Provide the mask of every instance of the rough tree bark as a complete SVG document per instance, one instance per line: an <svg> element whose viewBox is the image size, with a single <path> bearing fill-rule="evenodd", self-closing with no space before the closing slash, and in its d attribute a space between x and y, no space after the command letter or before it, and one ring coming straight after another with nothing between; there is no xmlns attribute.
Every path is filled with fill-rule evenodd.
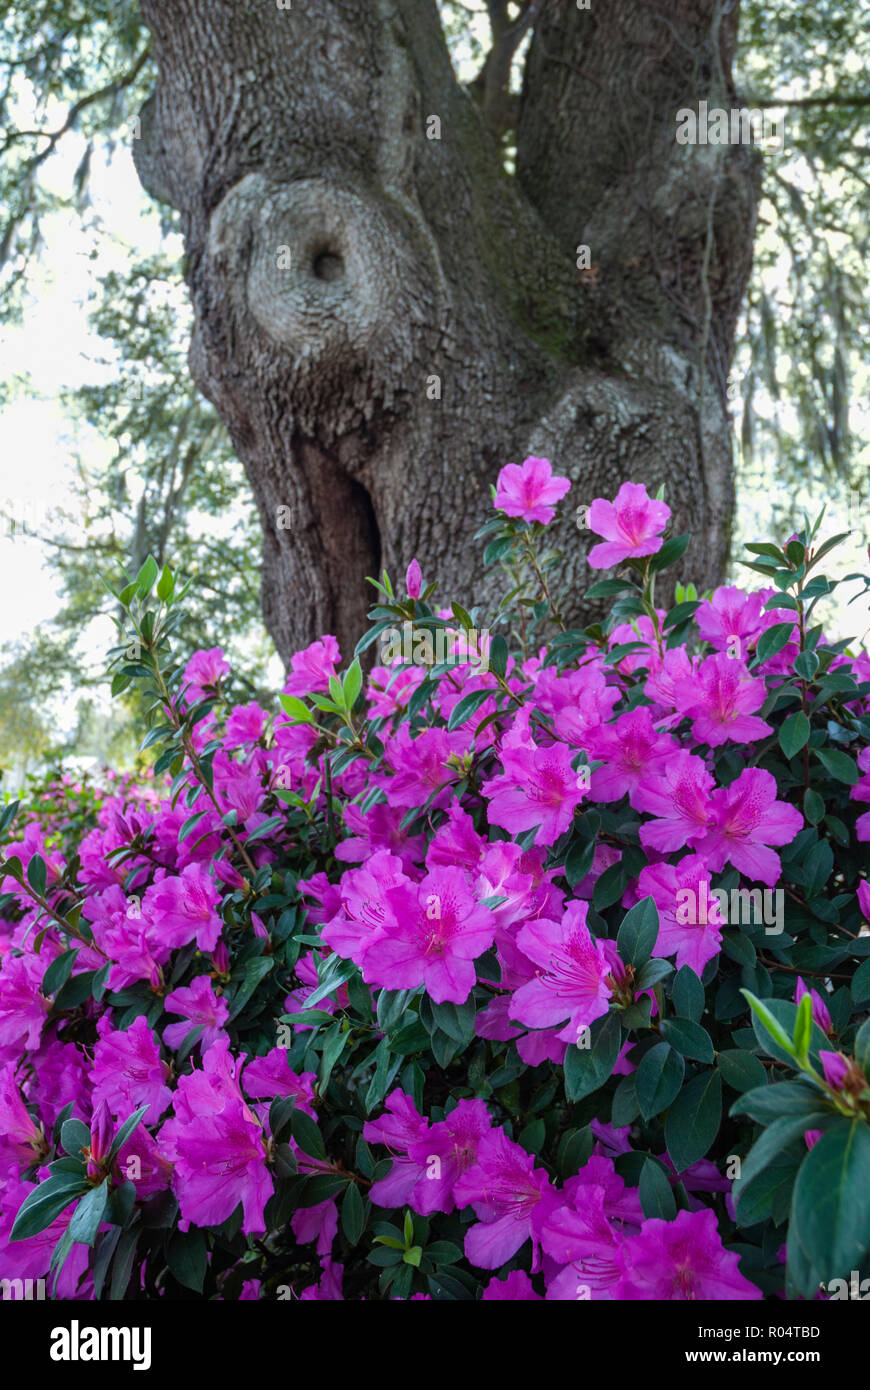
<svg viewBox="0 0 870 1390"><path fill-rule="evenodd" d="M336 634L347 657L362 630L371 592L363 580L386 564L394 573L416 554L427 577L441 576L460 602L486 595L473 533L489 513L488 486L504 463L541 453L574 480L573 505L612 493L626 478L665 488L679 528L694 531L691 574L704 585L721 580L732 508L731 443L725 386L736 320L751 261L757 194L757 158L747 147L676 145L676 113L682 107L736 105L730 77L739 5L733 0L593 0L589 11L570 0L529 0L533 26L516 126L516 176L506 175L493 131L504 124L503 71L477 102L454 77L434 0L251 0L142 0L160 76L144 110L136 163L146 189L181 210L195 320L190 360L194 378L224 419L253 486L263 523L263 614L283 658L324 631ZM572 595L567 616L581 616L588 538L569 516L555 529ZM588 244L597 272L577 272L577 247ZM291 508L292 528L280 529L280 507Z"/></svg>

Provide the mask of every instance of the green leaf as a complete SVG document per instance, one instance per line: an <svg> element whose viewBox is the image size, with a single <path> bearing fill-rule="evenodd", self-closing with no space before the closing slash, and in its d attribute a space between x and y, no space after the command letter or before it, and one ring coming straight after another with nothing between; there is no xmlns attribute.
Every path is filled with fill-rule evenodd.
<svg viewBox="0 0 870 1390"><path fill-rule="evenodd" d="M793 1037L793 1041L796 1054L802 1062L806 1061L811 1038L812 1018L812 998L808 992L801 999L796 1013Z"/></svg>
<svg viewBox="0 0 870 1390"><path fill-rule="evenodd" d="M316 1159L325 1160L327 1156L324 1141L317 1125L304 1111L295 1110L292 1121L292 1135L299 1148L308 1155Z"/></svg>
<svg viewBox="0 0 870 1390"><path fill-rule="evenodd" d="M77 951L73 949L61 953L51 963L47 969L43 978L41 992L47 997L59 991L70 977L76 957Z"/></svg>
<svg viewBox="0 0 870 1390"><path fill-rule="evenodd" d="M488 688L481 690L475 690L462 697L451 712L448 722L448 730L454 730L472 716L486 701L492 697L493 691Z"/></svg>
<svg viewBox="0 0 870 1390"><path fill-rule="evenodd" d="M78 1204L72 1217L69 1228L69 1234L73 1242L90 1246L94 1244L101 1223L103 1219L109 1196L108 1182L106 1178L100 1185L91 1189Z"/></svg>
<svg viewBox="0 0 870 1390"><path fill-rule="evenodd" d="M758 640L756 652L756 665L762 665L784 648L791 638L795 626L794 622L776 623L763 632Z"/></svg>
<svg viewBox="0 0 870 1390"><path fill-rule="evenodd" d="M697 974L688 966L683 966L677 973L672 985L671 996L675 1011L679 1016L698 1023L703 1014L705 1005L705 990Z"/></svg>
<svg viewBox="0 0 870 1390"><path fill-rule="evenodd" d="M712 1041L707 1031L698 1024L686 1019L676 1017L662 1021L660 1028L661 1036L678 1052L686 1058L712 1064L714 1058L714 1051Z"/></svg>
<svg viewBox="0 0 870 1390"><path fill-rule="evenodd" d="M691 539L691 534L681 534L667 540L658 552L651 557L649 567L651 573L658 573L679 560L685 552Z"/></svg>
<svg viewBox="0 0 870 1390"><path fill-rule="evenodd" d="M620 1049L622 1034L621 1024L617 1014L610 1013L602 1019L596 1020L590 1027L591 1047L585 1048L569 1045L564 1062L564 1078L566 1098L570 1101L576 1101L598 1089L611 1075Z"/></svg>
<svg viewBox="0 0 870 1390"><path fill-rule="evenodd" d="M768 1007L745 989L741 989L741 993L747 999L753 1014L753 1026L761 1044L770 1054L783 1060L794 1061L795 1057L794 1047L788 1033ZM770 1052L770 1039L776 1044L779 1052ZM784 1052L786 1058L781 1057Z"/></svg>
<svg viewBox="0 0 870 1390"><path fill-rule="evenodd" d="M358 659L354 659L344 677L343 682L343 694L346 707L349 711L353 708L362 688L362 669Z"/></svg>
<svg viewBox="0 0 870 1390"><path fill-rule="evenodd" d="M727 1049L718 1053L717 1064L725 1083L733 1090L741 1094L755 1089L766 1088L766 1072L760 1059L750 1052L742 1049Z"/></svg>
<svg viewBox="0 0 870 1390"><path fill-rule="evenodd" d="M31 1191L16 1215L9 1240L13 1242L31 1237L46 1229L74 1199L91 1189L81 1176L73 1174L62 1174L50 1178Z"/></svg>
<svg viewBox="0 0 870 1390"><path fill-rule="evenodd" d="M859 777L858 769L854 760L842 751L828 748L812 749L815 755L833 778L850 786L854 786L858 783Z"/></svg>
<svg viewBox="0 0 870 1390"><path fill-rule="evenodd" d="M658 913L653 897L647 896L635 905L624 917L617 934L617 948L620 956L624 963L638 968L646 963L650 957L658 935L659 927Z"/></svg>
<svg viewBox="0 0 870 1390"><path fill-rule="evenodd" d="M503 635L497 634L491 641L489 657L489 665L492 672L498 677L505 678L509 653L506 641Z"/></svg>
<svg viewBox="0 0 870 1390"><path fill-rule="evenodd" d="M685 1061L665 1042L660 1042L650 1049L641 1060L634 1075L637 1101L644 1119L648 1121L668 1107L678 1094L685 1075Z"/></svg>
<svg viewBox="0 0 870 1390"><path fill-rule="evenodd" d="M365 1229L366 1219L365 1205L357 1183L352 1182L348 1186L341 1205L341 1221L343 1233L351 1246L356 1246L359 1242Z"/></svg>
<svg viewBox="0 0 870 1390"><path fill-rule="evenodd" d="M134 582L139 597L144 600L148 595L160 572L159 567L153 555L149 555L139 571Z"/></svg>
<svg viewBox="0 0 870 1390"><path fill-rule="evenodd" d="M90 1145L90 1129L88 1125L78 1119L68 1119L62 1124L60 1139L62 1147L67 1154L80 1161L84 1149Z"/></svg>
<svg viewBox="0 0 870 1390"><path fill-rule="evenodd" d="M731 1108L731 1115L746 1114L757 1122L766 1124L781 1118L806 1117L819 1111L826 1104L824 1094L811 1083L803 1080L797 1080L758 1085L741 1095ZM728 1054L719 1055L719 1065L725 1075L722 1058ZM760 1065L757 1058L752 1058Z"/></svg>
<svg viewBox="0 0 870 1390"><path fill-rule="evenodd" d="M314 714L302 700L296 697L282 693L279 698L282 708L293 723L315 723Z"/></svg>
<svg viewBox="0 0 870 1390"><path fill-rule="evenodd" d="M177 1282L197 1293L201 1293L207 1267L207 1244L204 1232L195 1227L184 1233L178 1231L172 1236L167 1249L167 1260L170 1271Z"/></svg>
<svg viewBox="0 0 870 1390"><path fill-rule="evenodd" d="M705 1070L692 1079L683 1089L668 1110L665 1128L665 1138L668 1151L678 1173L682 1173L706 1154L716 1138L721 1120L722 1108L722 1081L718 1070Z"/></svg>
<svg viewBox="0 0 870 1390"><path fill-rule="evenodd" d="M175 584L175 579L168 565L164 564L157 586L156 592L158 599L165 602L171 598L174 592Z"/></svg>
<svg viewBox="0 0 870 1390"><path fill-rule="evenodd" d="M47 883L47 871L45 862L40 854L34 854L29 861L26 873L27 881L38 895L44 897Z"/></svg>
<svg viewBox="0 0 870 1390"><path fill-rule="evenodd" d="M642 1167L638 1187L638 1195L645 1218L657 1218L669 1221L676 1217L676 1204L672 1188L665 1171L659 1162L647 1155Z"/></svg>
<svg viewBox="0 0 870 1390"><path fill-rule="evenodd" d="M307 1008L311 1008L322 999L335 992L342 984L346 983L357 970L355 963L338 956L334 955L328 958L320 975L320 984L305 1001Z"/></svg>
<svg viewBox="0 0 870 1390"><path fill-rule="evenodd" d="M799 711L787 718L779 732L779 742L786 759L790 760L803 748L810 736L811 728L809 719L803 711Z"/></svg>
<svg viewBox="0 0 870 1390"><path fill-rule="evenodd" d="M794 1189L790 1238L798 1240L805 1253L825 1282L837 1277L849 1279L850 1270L860 1268L870 1245L870 1130L863 1118L850 1121L844 1118L828 1129L809 1152L800 1169Z"/></svg>

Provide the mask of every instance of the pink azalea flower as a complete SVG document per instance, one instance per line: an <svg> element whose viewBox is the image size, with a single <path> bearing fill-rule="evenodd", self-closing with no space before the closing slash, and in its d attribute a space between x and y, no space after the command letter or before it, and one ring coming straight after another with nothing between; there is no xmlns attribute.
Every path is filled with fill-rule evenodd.
<svg viewBox="0 0 870 1390"><path fill-rule="evenodd" d="M645 485L623 482L613 503L596 497L589 508L588 523L591 530L605 538L605 543L596 545L587 556L590 567L601 569L617 565L629 558L643 557L658 553L663 543L661 534L671 516L670 508L663 502L649 499Z"/></svg>
<svg viewBox="0 0 870 1390"><path fill-rule="evenodd" d="M739 657L746 661L750 650L762 630L764 597L761 592L747 593L735 586L724 586L716 589L710 600L704 601L695 613L695 621L703 638L720 651L734 650L736 638Z"/></svg>
<svg viewBox="0 0 870 1390"><path fill-rule="evenodd" d="M415 557L410 563L407 569L405 577L406 591L409 598L416 600L420 595L422 588L422 575L421 568Z"/></svg>
<svg viewBox="0 0 870 1390"><path fill-rule="evenodd" d="M321 931L321 938L329 947L343 957L352 959L361 966L370 947L381 933L390 915L386 895L389 890L409 882L402 868L401 859L384 851L379 851L370 858L366 867L345 872L340 880L341 906Z"/></svg>
<svg viewBox="0 0 870 1390"><path fill-rule="evenodd" d="M617 1301L655 1300L662 1301L698 1300L754 1300L762 1298L762 1292L739 1273L739 1255L723 1248L714 1212L706 1209L698 1211L681 1210L672 1222L654 1218L644 1221L640 1234L626 1239L619 1252L622 1274L615 1291Z"/></svg>
<svg viewBox="0 0 870 1390"><path fill-rule="evenodd" d="M271 1099L293 1096L297 1108L314 1118L314 1084L317 1078L314 1072L296 1073L291 1069L285 1048L274 1048L264 1056L256 1058L248 1063L243 1074L244 1089L247 1095L256 1100Z"/></svg>
<svg viewBox="0 0 870 1390"><path fill-rule="evenodd" d="M0 958L0 1061L5 1051L10 1053L9 1060L14 1060L21 1050L33 1050L39 1047L43 1024L50 1007L49 1001L41 992L42 981L46 968L45 962L34 955L14 955L10 952Z"/></svg>
<svg viewBox="0 0 870 1390"><path fill-rule="evenodd" d="M510 1273L503 1279L495 1275L485 1287L481 1297L481 1301L541 1301L541 1296L535 1292L529 1275L523 1271L517 1270Z"/></svg>
<svg viewBox="0 0 870 1390"><path fill-rule="evenodd" d="M218 683L230 674L231 668L220 647L196 651L186 665L181 684L183 698L189 706L195 705L213 693Z"/></svg>
<svg viewBox="0 0 870 1390"><path fill-rule="evenodd" d="M460 731L448 734L443 728L428 728L413 738L407 725L403 724L398 732L388 744L385 757L394 775L379 780L385 791L392 807L422 806L435 793L430 805L434 807L445 807L450 800L453 785L460 777L456 770L448 766L448 759L467 747L467 737Z"/></svg>
<svg viewBox="0 0 870 1390"><path fill-rule="evenodd" d="M534 1168L534 1158L519 1145L508 1139L503 1130L497 1129L482 1138L479 1143L476 1163L457 1180L453 1191L458 1206L472 1205L480 1223L467 1230L465 1241L465 1256L472 1264L485 1269L497 1269L513 1256L530 1237L533 1241L533 1273L538 1264L538 1245L541 1223L557 1200L545 1170Z"/></svg>
<svg viewBox="0 0 870 1390"><path fill-rule="evenodd" d="M175 1152L174 1186L183 1218L200 1226L219 1225L230 1217L241 1202L243 1210L242 1232L246 1234L263 1233L266 1228L264 1209L273 1192L272 1178L267 1167L262 1131L247 1107L235 1100L228 1100L219 1113L198 1115L177 1131L174 1142Z"/></svg>
<svg viewBox="0 0 870 1390"><path fill-rule="evenodd" d="M161 941L173 949L183 946L195 939L201 951L214 950L222 930L222 922L217 910L220 900L218 889L208 872L198 864L193 863L186 866L178 877L167 877L151 886L145 894L143 909L151 918Z"/></svg>
<svg viewBox="0 0 870 1390"><path fill-rule="evenodd" d="M865 920L870 921L870 880L863 880L858 884L857 897L860 910Z"/></svg>
<svg viewBox="0 0 870 1390"><path fill-rule="evenodd" d="M641 825L639 833L642 846L663 853L676 851L703 839L712 817L711 793L715 784L703 760L681 749L670 757L655 781L647 781L637 788L633 804L638 810L650 813L657 819Z"/></svg>
<svg viewBox="0 0 870 1390"><path fill-rule="evenodd" d="M594 759L604 763L591 774L590 800L605 802L619 800L627 793L633 807L640 789L654 788L678 748L672 738L655 730L649 706L641 706L619 716L615 722L603 726L594 732L590 739L589 754Z"/></svg>
<svg viewBox="0 0 870 1390"><path fill-rule="evenodd" d="M336 668L340 658L339 646L334 636L325 635L302 651L293 654L290 661L291 673L287 679L283 688L284 693L298 697L302 697L312 692L328 691L329 679L337 674Z"/></svg>
<svg viewBox="0 0 870 1390"><path fill-rule="evenodd" d="M810 993L812 1004L812 1019L824 1033L829 1034L832 1029L832 1020L828 1009L819 993L813 988L808 988L803 979L799 977L796 983L794 1002L798 1004L805 994Z"/></svg>
<svg viewBox="0 0 870 1390"><path fill-rule="evenodd" d="M509 464L502 468L499 474L494 506L508 516L530 522L550 523L555 515L554 505L569 491L571 484L569 479L554 475L549 460L530 456L521 465Z"/></svg>
<svg viewBox="0 0 870 1390"><path fill-rule="evenodd" d="M561 923L540 919L529 923L518 932L517 942L521 950L539 967L534 978L515 991L510 1011L510 1016L531 1027L544 1028L559 1024L566 1024L557 1035L564 1042L576 1043L584 1027L608 1012L612 989L608 981L613 968L603 941L593 939L586 925L588 906L586 902L572 901L568 906Z"/></svg>
<svg viewBox="0 0 870 1390"><path fill-rule="evenodd" d="M429 1121L419 1114L412 1099L400 1089L396 1089L386 1098L386 1112L376 1120L364 1122L363 1137L367 1142L386 1145L393 1157L392 1168L386 1176L373 1184L369 1196L376 1205L391 1207L401 1206L410 1202L418 1183L425 1177L426 1163L409 1157L410 1148L424 1141L429 1131Z"/></svg>
<svg viewBox="0 0 870 1390"><path fill-rule="evenodd" d="M220 1035L229 1015L229 1010L225 1000L216 996L210 978L205 975L196 975L189 987L179 988L166 995L164 1007L168 1014L181 1014L185 1021L181 1023L171 1024L165 1029L163 1038L167 1047L173 1049L180 1047L185 1037L192 1027L203 1025L203 1030L199 1036L197 1044L204 1052Z"/></svg>
<svg viewBox="0 0 870 1390"><path fill-rule="evenodd" d="M763 769L747 768L729 787L712 792L716 823L697 847L712 872L719 872L728 861L748 878L773 888L779 877L781 868L779 856L768 846L790 844L803 826L803 817L795 807L776 799L777 786L773 775Z"/></svg>
<svg viewBox="0 0 870 1390"><path fill-rule="evenodd" d="M335 847L335 858L342 862L361 863L380 850L387 850L399 858L406 873L410 873L414 865L421 863L425 852L425 842L421 836L410 837L401 827L405 809L378 802L366 812L349 803L344 809L344 823L352 834Z"/></svg>
<svg viewBox="0 0 870 1390"><path fill-rule="evenodd" d="M676 954L676 969L686 964L700 977L707 962L719 953L721 946L721 926L725 925L719 910L718 900L712 897L709 873L704 860L696 854L684 857L677 865L662 863L643 868L638 879L639 897L652 896L659 913L660 926L653 954L662 958Z"/></svg>
<svg viewBox="0 0 870 1390"><path fill-rule="evenodd" d="M527 745L510 747L504 742L500 755L503 771L484 782L480 790L490 803L488 810L490 822L517 835L538 827L537 845L551 846L571 825L575 809L587 793L570 761L577 755L561 743L543 747L530 740Z"/></svg>
<svg viewBox="0 0 870 1390"><path fill-rule="evenodd" d="M155 1035L141 1014L126 1031L113 1030L105 1015L97 1024L100 1037L94 1048L94 1063L92 1073L94 1106L105 1100L115 1116L123 1120L144 1104L149 1105L143 1120L145 1124L156 1124L172 1099L172 1094L166 1083L169 1073L169 1066L161 1060Z"/></svg>
<svg viewBox="0 0 870 1390"><path fill-rule="evenodd" d="M477 979L473 961L492 945L496 927L491 912L478 902L461 869L439 868L427 875L419 886L407 883L385 890L386 908L384 926L366 950L361 966L365 982L389 989L413 988L422 984L434 1002L464 1003Z"/></svg>
<svg viewBox="0 0 870 1390"><path fill-rule="evenodd" d="M470 1168L476 1160L480 1140L492 1130L492 1123L485 1103L481 1100L460 1100L444 1121L432 1123L425 1138L409 1145L408 1157L422 1167L423 1173L415 1185L411 1200L414 1210L426 1216L437 1211L450 1212L455 1208L453 1189L460 1176Z"/></svg>
<svg viewBox="0 0 870 1390"><path fill-rule="evenodd" d="M10 1063L0 1068L0 1174L4 1165L28 1166L38 1159L47 1148L45 1136L41 1128L33 1119L24 1104L15 1076L15 1069Z"/></svg>
<svg viewBox="0 0 870 1390"><path fill-rule="evenodd" d="M771 726L752 713L762 705L766 697L766 688L763 680L749 676L743 663L720 652L705 659L691 679L677 684L678 709L693 720L692 735L698 741L715 748L728 741L743 743L753 742L773 732Z"/></svg>
<svg viewBox="0 0 870 1390"><path fill-rule="evenodd" d="M236 706L231 712L226 721L225 732L223 742L226 749L233 749L256 743L261 739L268 719L267 713L255 701L243 706Z"/></svg>

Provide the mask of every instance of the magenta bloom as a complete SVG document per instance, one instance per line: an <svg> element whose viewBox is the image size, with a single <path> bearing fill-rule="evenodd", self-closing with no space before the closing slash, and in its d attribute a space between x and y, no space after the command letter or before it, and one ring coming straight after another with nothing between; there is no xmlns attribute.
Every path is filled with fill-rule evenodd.
<svg viewBox="0 0 870 1390"><path fill-rule="evenodd" d="M32 955L14 955L9 952L0 957L0 1048L15 1048L23 1050L33 1050L39 1047L43 1024L50 1007L49 1000L40 992L46 965L39 957Z"/></svg>
<svg viewBox="0 0 870 1390"><path fill-rule="evenodd" d="M41 1127L34 1121L24 1104L15 1077L15 1068L10 1064L0 1067L0 1173L6 1164L12 1164L25 1166L33 1163L48 1147Z"/></svg>
<svg viewBox="0 0 870 1390"><path fill-rule="evenodd" d="M496 1276L492 1278L483 1291L480 1301L541 1301L541 1296L535 1292L529 1275L522 1270L511 1271L504 1280Z"/></svg>
<svg viewBox="0 0 870 1390"><path fill-rule="evenodd" d="M219 891L207 870L195 862L186 866L178 877L168 877L150 887L146 892L143 906L154 923L155 934L163 944L174 949L186 945L195 938L200 950L212 951L216 946L222 930L222 921L217 911L220 901Z"/></svg>
<svg viewBox="0 0 870 1390"><path fill-rule="evenodd" d="M530 922L519 931L517 941L520 948L538 967L534 978L515 991L509 1015L530 1027L545 1028L568 1022L557 1036L567 1042L576 1043L584 1027L607 1012L612 991L608 981L612 968L603 942L592 938L586 923L588 907L587 902L571 901L560 924L540 918Z"/></svg>
<svg viewBox="0 0 870 1390"><path fill-rule="evenodd" d="M622 1274L614 1295L616 1301L749 1300L761 1299L762 1292L739 1273L739 1255L724 1249L713 1210L706 1209L698 1211L681 1210L672 1222L654 1218L644 1221L639 1235L627 1238L619 1251Z"/></svg>
<svg viewBox="0 0 870 1390"><path fill-rule="evenodd" d="M258 742L262 737L268 718L267 714L255 701L243 706L236 706L227 718L223 742L226 749L233 749Z"/></svg>
<svg viewBox="0 0 870 1390"><path fill-rule="evenodd" d="M648 780L637 787L633 803L637 809L651 814L657 819L641 825L639 834L643 848L665 853L673 852L694 844L704 837L712 817L711 793L715 784L703 760L681 749L670 757L655 780Z"/></svg>
<svg viewBox="0 0 870 1390"><path fill-rule="evenodd" d="M803 826L803 817L795 807L776 799L776 783L772 774L762 769L748 767L729 787L712 792L716 822L697 848L713 872L719 872L727 861L747 877L773 887L779 878L781 867L779 857L769 846L790 844Z"/></svg>
<svg viewBox="0 0 870 1390"><path fill-rule="evenodd" d="M576 807L587 793L570 763L576 752L559 743L543 748L531 741L528 745L511 747L503 746L500 754L503 771L483 783L481 790L489 802L488 813L490 822L517 835L539 826L537 844L551 846L571 824Z"/></svg>
<svg viewBox="0 0 870 1390"><path fill-rule="evenodd" d="M771 726L753 713L763 704L766 697L766 688L763 680L749 676L742 662L723 653L707 657L692 678L678 683L676 690L679 711L693 720L692 733L696 740L715 748L728 741L743 743L753 742L773 732Z"/></svg>
<svg viewBox="0 0 870 1390"><path fill-rule="evenodd" d="M242 1231L246 1234L261 1233L266 1229L264 1209L273 1191L273 1183L267 1167L262 1131L246 1106L230 1099L218 1113L197 1115L176 1131L174 1185L183 1218L200 1226L218 1225L228 1219L241 1202L243 1209Z"/></svg>
<svg viewBox="0 0 870 1390"><path fill-rule="evenodd" d="M571 484L569 479L553 475L551 464L546 459L529 456L521 466L509 464L502 468L499 474L494 506L508 516L530 522L550 523L555 515L554 505L569 491Z"/></svg>
<svg viewBox="0 0 870 1390"><path fill-rule="evenodd" d="M203 1052L217 1039L230 1014L225 999L216 997L210 978L205 975L197 975L189 987L176 989L166 996L165 1007L167 1013L181 1015L186 1022L168 1025L163 1034L165 1045L172 1049L179 1047L192 1027L203 1025L203 1030L198 1039L198 1044Z"/></svg>
<svg viewBox="0 0 870 1390"><path fill-rule="evenodd" d="M858 904L864 919L870 921L870 883L866 880L862 880L858 886L857 892Z"/></svg>
<svg viewBox="0 0 870 1390"><path fill-rule="evenodd" d="M659 913L660 926L653 954L662 958L676 954L676 969L686 964L700 977L707 962L719 952L721 945L720 927L725 925L717 900L712 894L708 869L703 859L697 855L685 856L677 865L661 863L642 868L638 881L639 897L652 896Z"/></svg>
<svg viewBox="0 0 870 1390"><path fill-rule="evenodd" d="M454 1194L458 1206L472 1205L481 1223L470 1228L465 1236L465 1255L472 1264L484 1269L498 1269L517 1252L527 1239L532 1238L535 1251L534 1269L538 1263L537 1250L541 1222L557 1200L545 1170L534 1168L534 1158L519 1145L509 1140L500 1128L480 1139L476 1163L455 1183Z"/></svg>
<svg viewBox="0 0 870 1390"><path fill-rule="evenodd" d="M719 650L737 650L739 657L745 662L751 645L755 642L763 627L763 615L764 595L760 592L747 593L735 586L723 586L715 590L710 600L702 603L695 613L695 621L702 637Z"/></svg>
<svg viewBox="0 0 870 1390"><path fill-rule="evenodd" d="M829 1050L820 1050L819 1055L823 1068L824 1077L830 1087L836 1090L842 1089L850 1071L849 1060L842 1053Z"/></svg>
<svg viewBox="0 0 870 1390"><path fill-rule="evenodd" d="M373 1184L369 1194L374 1204L388 1207L400 1206L410 1202L418 1184L425 1176L426 1166L425 1159L408 1157L411 1148L424 1142L429 1130L429 1121L419 1114L412 1099L400 1089L396 1089L386 1098L386 1111L379 1119L366 1122L363 1127L363 1138L369 1143L383 1144L388 1148L393 1158L392 1168L386 1176Z"/></svg>
<svg viewBox="0 0 870 1390"><path fill-rule="evenodd" d="M633 807L640 790L658 787L660 778L678 748L670 736L655 731L649 706L641 706L619 716L615 722L601 726L590 734L590 756L595 760L602 760L603 765L592 772L590 800L606 802L619 800L627 793Z"/></svg>
<svg viewBox="0 0 870 1390"><path fill-rule="evenodd" d="M406 591L409 598L416 600L420 595L422 587L422 577L421 568L415 557L410 563L407 569L405 579L406 587Z"/></svg>
<svg viewBox="0 0 870 1390"><path fill-rule="evenodd" d="M629 558L643 557L658 553L663 543L661 534L671 516L670 508L663 502L650 499L644 485L625 482L621 486L613 503L596 497L589 508L588 523L591 530L605 538L605 543L594 546L587 558L591 567L600 569L617 565Z"/></svg>
<svg viewBox="0 0 870 1390"><path fill-rule="evenodd" d="M804 995L809 993L812 1001L812 1019L824 1033L829 1034L832 1029L832 1020L828 1009L819 993L812 987L808 988L803 979L799 977L796 984L794 1002L799 1004Z"/></svg>
<svg viewBox="0 0 870 1390"><path fill-rule="evenodd" d="M230 674L231 668L220 647L196 651L186 665L181 684L181 690L185 701L192 707L213 693L219 682Z"/></svg>
<svg viewBox="0 0 870 1390"><path fill-rule="evenodd" d="M475 1163L480 1140L491 1132L492 1124L485 1102L481 1100L460 1100L444 1121L432 1123L425 1138L411 1145L408 1151L410 1159L418 1163L424 1171L415 1186L411 1199L415 1211L427 1215L436 1211L451 1212L455 1205L453 1194L455 1182Z"/></svg>
<svg viewBox="0 0 870 1390"><path fill-rule="evenodd" d="M417 737L412 737L407 724L403 724L388 745L385 757L394 775L381 781L391 807L422 806L434 792L433 807L444 807L450 801L452 784L458 780L458 772L447 765L449 757L463 751L467 745L467 736L460 731L448 734L443 728L424 729Z"/></svg>
<svg viewBox="0 0 870 1390"><path fill-rule="evenodd" d="M100 1039L95 1046L92 1074L94 1107L105 1099L114 1116L125 1119L144 1103L150 1107L143 1118L145 1124L155 1124L171 1101L173 1095L166 1083L169 1073L169 1066L160 1059L158 1046L154 1034L143 1016L137 1017L126 1031L112 1030L105 1015L98 1024Z"/></svg>
<svg viewBox="0 0 870 1390"><path fill-rule="evenodd" d="M329 684L329 679L337 674L336 667L341 658L337 639L331 635L325 635L302 651L292 654L290 662L291 672L283 688L284 693L298 697L302 697L312 692L327 691Z"/></svg>
<svg viewBox="0 0 870 1390"><path fill-rule="evenodd" d="M464 1003L477 979L473 961L492 945L496 928L492 913L478 902L460 868L438 868L426 876L420 885L402 884L386 890L386 911L383 929L367 948L361 964L365 981L389 989L413 988L422 984L434 1002Z"/></svg>

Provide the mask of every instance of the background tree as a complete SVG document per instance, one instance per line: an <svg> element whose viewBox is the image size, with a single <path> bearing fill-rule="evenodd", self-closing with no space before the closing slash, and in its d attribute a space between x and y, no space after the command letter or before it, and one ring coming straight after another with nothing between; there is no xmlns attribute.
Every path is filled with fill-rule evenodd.
<svg viewBox="0 0 870 1390"><path fill-rule="evenodd" d="M709 581L722 573L732 478L726 393L743 409L739 479L792 530L801 489L859 486L863 419L849 403L860 391L866 328L857 308L866 296L867 6L826 1L811 9L790 0L772 10L756 0L737 6L611 3L584 13L568 2L452 4L400 4L389 20L372 4L351 15L328 3L283 12L270 3L146 5L153 40L135 3L44 3L20 8L1 2L0 85L3 314L15 317L50 212L95 218L87 197L92 159L131 139L147 182L182 206L161 205L167 234L183 222L190 252L187 268L198 318L193 366L229 423L256 490L265 537L264 607L282 651L326 627L353 641L358 620L342 599L365 601L359 575L417 553L461 584L477 550L463 548L497 465L530 449L550 454L577 479L577 503L628 474L666 482L669 499L708 540ZM114 551L129 559L156 539L221 594L235 568L214 555L226 538L189 525L191 487L207 492L216 517L251 511L205 402L193 434L201 442L167 532L162 524L173 472L165 466L191 401L178 349L187 327L177 306L170 336L150 312L150 369L141 374L143 285L154 305L164 267L136 265L100 288L96 311L119 366L118 404L134 423L131 445L111 467L82 465L82 487L114 517ZM725 386L740 287L749 262L757 153L673 146L674 110L704 98L730 105L732 60L745 104L786 102L786 153L765 153L760 230L732 386ZM213 645L238 624L253 631L254 549L238 534L233 557L248 569L228 606L203 589L201 640ZM298 241L327 212L350 249L341 257L327 244L284 271L252 250L286 226ZM53 545L76 625L102 601L86 554ZM278 189L252 236L232 210L254 177ZM78 403L107 438L119 437L112 389L95 388ZM71 142L80 161L67 195L45 174ZM579 596L584 535L565 531L565 574ZM291 506L295 530L276 532L276 505ZM576 245L589 244L596 270L577 271ZM163 69L139 130L135 120L159 69ZM228 231L225 247L209 241L211 223ZM144 375L141 399L131 398L130 379ZM374 300L355 299L357 285L373 287ZM240 294L250 275L264 295Z"/></svg>

